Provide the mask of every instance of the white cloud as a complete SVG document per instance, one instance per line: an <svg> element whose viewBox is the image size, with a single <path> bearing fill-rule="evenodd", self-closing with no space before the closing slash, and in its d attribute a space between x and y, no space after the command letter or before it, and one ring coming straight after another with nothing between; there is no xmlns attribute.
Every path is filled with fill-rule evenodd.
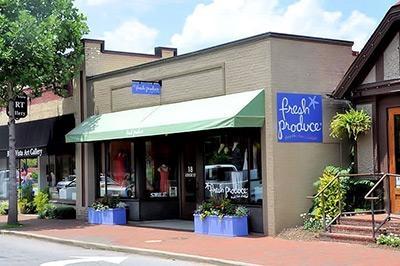
<svg viewBox="0 0 400 266"><path fill-rule="evenodd" d="M112 31L106 32L99 38L105 40L105 45L106 49L111 50L125 51L147 53L153 53L156 39L158 35L158 31L156 29L149 27L135 19L133 20L127 21L118 26L117 28Z"/></svg>
<svg viewBox="0 0 400 266"><path fill-rule="evenodd" d="M186 52L229 41L269 31L313 36L320 37L344 39L355 41L354 49L360 50L376 25L376 21L364 14L358 11L353 11L349 17L345 18L341 12L324 10L321 4L321 0L299 0L284 9L278 7L279 0L214 0L209 4L201 4L197 5L192 14L187 17L185 23L181 32L173 35L171 38L171 46L176 47L182 52Z"/></svg>

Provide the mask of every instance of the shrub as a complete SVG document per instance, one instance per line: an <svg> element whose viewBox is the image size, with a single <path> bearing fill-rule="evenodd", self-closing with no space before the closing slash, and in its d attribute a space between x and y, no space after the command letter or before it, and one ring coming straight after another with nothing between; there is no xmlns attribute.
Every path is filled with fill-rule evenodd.
<svg viewBox="0 0 400 266"><path fill-rule="evenodd" d="M55 211L56 208L55 205L51 204L47 203L49 204L44 205L42 212L40 212L38 213L38 217L41 219L46 219L44 218L50 219L54 219L56 218Z"/></svg>
<svg viewBox="0 0 400 266"><path fill-rule="evenodd" d="M317 232L323 229L323 226L322 219L318 219L316 218L312 215L308 213L305 213L300 215L303 219L303 229L309 231L313 232Z"/></svg>
<svg viewBox="0 0 400 266"><path fill-rule="evenodd" d="M35 205L33 201L34 197L33 189L31 184L25 184L21 186L20 191L20 197L18 201L18 205L20 213L25 214L32 214L36 212Z"/></svg>
<svg viewBox="0 0 400 266"><path fill-rule="evenodd" d="M32 214L36 213L36 211L35 207L34 202L30 202L26 199L23 198L18 200L18 205L20 213L25 214Z"/></svg>
<svg viewBox="0 0 400 266"><path fill-rule="evenodd" d="M76 217L76 210L71 206L56 206L52 204L46 204L42 212L39 212L39 218L42 219L75 219Z"/></svg>
<svg viewBox="0 0 400 266"><path fill-rule="evenodd" d="M326 218L334 218L338 213L339 201L342 205L342 208L344 208L345 204L344 200L348 189L348 177L341 177L340 182L336 181L329 187L323 192L325 200L324 207L325 205L325 210ZM324 170L322 175L318 181L314 184L317 188L317 193L321 191L337 174L347 174L350 170L345 170L338 167L331 166L327 166ZM323 216L322 200L321 196L315 199L313 209L311 213L317 220L321 220Z"/></svg>
<svg viewBox="0 0 400 266"><path fill-rule="evenodd" d="M36 182L38 181L38 177L39 177L37 172L32 172L31 175L32 179Z"/></svg>
<svg viewBox="0 0 400 266"><path fill-rule="evenodd" d="M38 213L40 214L41 213L44 211L46 206L49 202L49 196L46 190L42 190L38 192L38 193L34 198L34 204Z"/></svg>
<svg viewBox="0 0 400 266"><path fill-rule="evenodd" d="M58 206L54 211L56 219L75 219L76 217L76 209L71 206Z"/></svg>
<svg viewBox="0 0 400 266"><path fill-rule="evenodd" d="M225 216L239 216L239 217L248 215L248 210L246 207L242 206L237 206L232 203L231 200L227 199L213 198L213 199L203 202L194 213L200 215L200 219L204 219L208 216L210 216L214 215L219 217L222 218Z"/></svg>
<svg viewBox="0 0 400 266"><path fill-rule="evenodd" d="M9 209L8 201L0 201L0 215L7 215L8 213L8 207Z"/></svg>
<svg viewBox="0 0 400 266"><path fill-rule="evenodd" d="M400 236L393 234L385 235L381 234L383 235L379 235L377 239L377 244L382 245L384 245L394 247L400 247Z"/></svg>

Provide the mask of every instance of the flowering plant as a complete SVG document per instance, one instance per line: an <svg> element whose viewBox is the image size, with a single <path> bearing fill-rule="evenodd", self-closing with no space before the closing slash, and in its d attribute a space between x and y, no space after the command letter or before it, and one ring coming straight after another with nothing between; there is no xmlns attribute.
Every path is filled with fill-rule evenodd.
<svg viewBox="0 0 400 266"><path fill-rule="evenodd" d="M197 209L194 213L198 215L199 215L202 220L206 218L208 216L217 216L222 219L225 216L236 216L240 217L247 216L248 214L248 210L246 207L242 206L238 206L232 203L231 200L227 199L222 199L214 198L210 200L203 202Z"/></svg>
<svg viewBox="0 0 400 266"><path fill-rule="evenodd" d="M110 209L119 208L125 208L126 206L127 205L123 202L121 202L119 197L115 197L106 195L101 199L94 202L91 207L95 210L98 211L106 210Z"/></svg>

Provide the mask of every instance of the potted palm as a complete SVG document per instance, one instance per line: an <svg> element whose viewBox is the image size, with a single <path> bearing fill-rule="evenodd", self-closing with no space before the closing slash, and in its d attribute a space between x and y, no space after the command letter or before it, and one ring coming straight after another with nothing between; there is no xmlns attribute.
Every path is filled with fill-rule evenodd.
<svg viewBox="0 0 400 266"><path fill-rule="evenodd" d="M93 203L91 207L88 210L88 222L92 224L112 224L110 225L116 224L120 225L122 224L126 224L126 204L120 201L118 197L105 196L101 199Z"/></svg>
<svg viewBox="0 0 400 266"><path fill-rule="evenodd" d="M228 199L212 199L201 204L194 214L195 233L224 236L248 236L248 209L243 206L238 206L234 204Z"/></svg>

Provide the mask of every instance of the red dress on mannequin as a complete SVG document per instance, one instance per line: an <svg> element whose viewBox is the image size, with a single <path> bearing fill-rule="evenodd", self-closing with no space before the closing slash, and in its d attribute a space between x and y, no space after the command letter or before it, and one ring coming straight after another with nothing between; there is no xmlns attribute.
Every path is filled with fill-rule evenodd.
<svg viewBox="0 0 400 266"><path fill-rule="evenodd" d="M158 169L158 170L160 174L160 192L168 192L168 187L169 171L169 167L163 164Z"/></svg>

